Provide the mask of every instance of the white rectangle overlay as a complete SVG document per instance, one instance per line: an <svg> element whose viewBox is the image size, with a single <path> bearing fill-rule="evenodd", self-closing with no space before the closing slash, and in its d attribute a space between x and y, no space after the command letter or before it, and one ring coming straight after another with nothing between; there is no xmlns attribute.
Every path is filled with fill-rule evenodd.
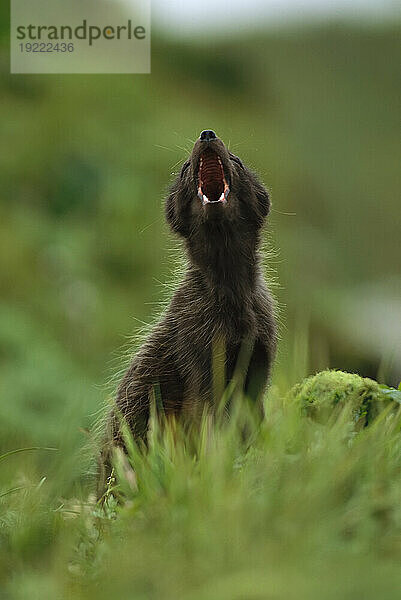
<svg viewBox="0 0 401 600"><path fill-rule="evenodd" d="M11 0L11 24L10 39L11 73L141 73L151 73L151 13L150 0L132 0L124 2L120 0L28 0Z"/></svg>

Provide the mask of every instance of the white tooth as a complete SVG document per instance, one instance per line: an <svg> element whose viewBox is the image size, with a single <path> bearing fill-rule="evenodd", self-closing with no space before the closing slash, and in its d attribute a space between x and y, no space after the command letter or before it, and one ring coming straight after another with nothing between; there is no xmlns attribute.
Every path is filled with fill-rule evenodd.
<svg viewBox="0 0 401 600"><path fill-rule="evenodd" d="M224 193L222 193L219 199L219 202L221 202L225 201L225 197Z"/></svg>
<svg viewBox="0 0 401 600"><path fill-rule="evenodd" d="M206 195L203 195L203 204L205 204L209 203L209 200Z"/></svg>

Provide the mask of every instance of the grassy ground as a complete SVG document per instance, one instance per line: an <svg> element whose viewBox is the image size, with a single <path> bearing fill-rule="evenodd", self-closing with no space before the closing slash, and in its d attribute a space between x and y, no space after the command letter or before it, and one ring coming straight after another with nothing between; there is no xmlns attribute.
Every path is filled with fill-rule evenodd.
<svg viewBox="0 0 401 600"><path fill-rule="evenodd" d="M129 457L116 453L114 475L106 491L104 508L99 508L83 484L73 501L60 499L60 476L64 481L70 472L62 465L46 480L14 481L19 488L1 496L0 557L1 598L10 599L152 599L246 600L267 599L394 599L399 597L401 548L401 415L396 403L388 403L368 426L358 430L354 403L346 401L342 384L337 408L322 422L309 417L291 394L284 398L273 389L269 393L266 416L261 429L257 427L250 408L239 398L234 403L234 416L229 422L204 420L200 434L184 436L177 425L162 432L154 421L146 457L131 444ZM16 457L11 455L2 460L10 465ZM328 386L336 397L332 378ZM309 383L301 390L303 399Z"/></svg>

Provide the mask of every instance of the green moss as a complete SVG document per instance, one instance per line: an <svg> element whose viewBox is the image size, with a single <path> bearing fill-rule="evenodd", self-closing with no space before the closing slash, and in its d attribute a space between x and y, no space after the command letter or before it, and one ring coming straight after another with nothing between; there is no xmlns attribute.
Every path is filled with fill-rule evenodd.
<svg viewBox="0 0 401 600"><path fill-rule="evenodd" d="M388 393L389 389L368 378L364 378L357 375L339 371L327 370L310 377L293 387L289 393L289 399L299 403L302 411L308 416L321 423L326 423L333 414L340 411L346 406L351 406L353 418L357 430L371 423L383 408L395 400L392 395Z"/></svg>

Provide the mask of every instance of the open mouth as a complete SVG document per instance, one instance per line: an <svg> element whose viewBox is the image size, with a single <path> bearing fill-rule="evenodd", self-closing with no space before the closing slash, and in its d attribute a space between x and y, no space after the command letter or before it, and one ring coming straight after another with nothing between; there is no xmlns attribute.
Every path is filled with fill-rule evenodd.
<svg viewBox="0 0 401 600"><path fill-rule="evenodd" d="M227 182L225 178L223 166L220 157L214 150L209 149L202 153L200 159L198 177L198 196L202 201L203 205L211 203L226 203L230 190Z"/></svg>

